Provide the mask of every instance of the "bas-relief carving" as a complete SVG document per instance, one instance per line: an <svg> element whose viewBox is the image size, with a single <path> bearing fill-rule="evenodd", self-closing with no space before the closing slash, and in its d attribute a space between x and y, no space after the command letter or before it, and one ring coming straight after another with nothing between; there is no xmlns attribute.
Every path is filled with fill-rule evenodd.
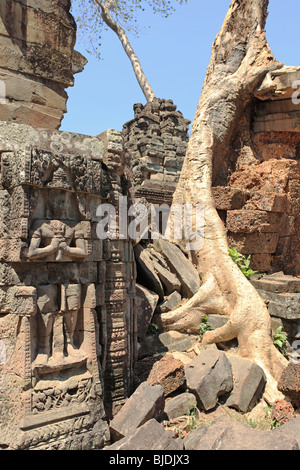
<svg viewBox="0 0 300 470"><path fill-rule="evenodd" d="M7 194L10 209L7 213L5 223L10 231L5 241L22 241L21 251L15 257L6 249L7 261L1 263L1 271L5 275L1 281L1 289L5 294L1 305L9 300L9 307L5 311L18 326L17 347L12 339L8 349L15 355L13 367L24 380L25 395L21 397L20 428L24 434L18 444L19 448L48 448L52 438L54 446L56 437L63 436L61 443L73 442L73 427L80 423L80 434L89 433L96 425L101 428L101 436L105 435L105 421L108 417L103 407L114 412L127 398L132 378L132 366L135 337L132 330L134 310L128 307L128 293L132 291L134 282L132 266L134 262L130 242L121 240L107 240L103 242L96 237L96 226L95 209L107 195L111 203L118 206L118 196L122 195L121 178L112 168L106 168L102 176L102 162L69 155L54 155L50 152L34 149L10 154L5 161L5 170L2 174L2 192ZM16 231L20 220L26 220L26 226L20 235L11 236L12 230ZM98 438L94 432L93 443ZM116 162L112 154L108 157ZM0 415L0 434L2 424Z"/></svg>

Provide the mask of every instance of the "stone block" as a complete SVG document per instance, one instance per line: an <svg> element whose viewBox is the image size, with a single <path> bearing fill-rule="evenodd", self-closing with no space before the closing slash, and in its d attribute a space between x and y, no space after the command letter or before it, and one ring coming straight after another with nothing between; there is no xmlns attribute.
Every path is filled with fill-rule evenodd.
<svg viewBox="0 0 300 470"><path fill-rule="evenodd" d="M228 243L231 248L235 247L240 253L245 254L257 254L264 253L271 254L276 252L279 236L277 233L260 233L256 232L248 234L228 232Z"/></svg>
<svg viewBox="0 0 300 470"><path fill-rule="evenodd" d="M158 276L155 271L152 261L147 251L137 244L134 249L135 257L137 265L137 270L138 276L137 280L141 285L141 283L152 291L158 295L160 300L163 300L164 296L164 290L161 282Z"/></svg>
<svg viewBox="0 0 300 470"><path fill-rule="evenodd" d="M251 261L250 266L252 270L257 271L260 273L266 273L270 271L273 258L271 254L267 253L263 253L255 254L255 253L251 255Z"/></svg>
<svg viewBox="0 0 300 470"><path fill-rule="evenodd" d="M156 450L169 451L183 451L183 442L179 439L175 439L174 434L169 431L166 431L163 426L154 419L153 418L140 427L132 432L129 436L124 438L105 448L104 450L111 451L146 451L152 451Z"/></svg>
<svg viewBox="0 0 300 470"><path fill-rule="evenodd" d="M176 291L169 295L170 296L165 297L165 300L161 303L159 305L157 309L156 313L164 313L173 310L179 306L182 299L180 294Z"/></svg>
<svg viewBox="0 0 300 470"><path fill-rule="evenodd" d="M269 301L268 308L269 312L271 316L277 317L288 320L300 320L300 293L284 293L280 294L259 290L258 292L263 299Z"/></svg>
<svg viewBox="0 0 300 470"><path fill-rule="evenodd" d="M285 424L291 420L296 417L294 408L291 403L283 399L283 400L278 399L275 402L272 409L272 413L271 418L281 425Z"/></svg>
<svg viewBox="0 0 300 470"><path fill-rule="evenodd" d="M163 387L159 385L152 386L147 382L143 382L134 392L119 412L113 419L110 424L111 437L113 442L122 438L130 436L134 431L145 423L153 418L158 419L161 417L164 410L165 400Z"/></svg>
<svg viewBox="0 0 300 470"><path fill-rule="evenodd" d="M248 198L248 192L243 190L239 188L234 188L227 186L212 187L213 196L215 201L215 205L217 210L237 210L242 209L246 202Z"/></svg>
<svg viewBox="0 0 300 470"><path fill-rule="evenodd" d="M148 329L155 310L159 299L159 296L155 293L140 285L136 283L136 289L135 293L137 314L138 330L138 337L140 341L144 339L146 335Z"/></svg>
<svg viewBox="0 0 300 470"><path fill-rule="evenodd" d="M187 388L196 395L199 408L209 411L216 406L219 397L231 391L233 387L233 381L231 364L223 351L215 350L203 350L185 369Z"/></svg>
<svg viewBox="0 0 300 470"><path fill-rule="evenodd" d="M238 357L230 356L229 359L231 364L234 381L234 385L229 397L226 402L227 406L234 408L243 413L249 412L261 397L266 383L266 377L261 367L249 360Z"/></svg>
<svg viewBox="0 0 300 470"><path fill-rule="evenodd" d="M278 390L280 391L294 404L295 408L300 408L300 363L294 363L290 362L284 370L278 382Z"/></svg>
<svg viewBox="0 0 300 470"><path fill-rule="evenodd" d="M180 291L181 289L181 284L176 275L174 274L154 260L152 262L155 270L163 285L164 285L166 294L168 295L174 292L175 291Z"/></svg>
<svg viewBox="0 0 300 470"><path fill-rule="evenodd" d="M160 385L163 387L165 396L169 396L173 392L174 392L179 388L185 384L184 365L180 360L174 358L172 354L168 354L159 361L154 364L151 370L147 380L150 385Z"/></svg>
<svg viewBox="0 0 300 470"><path fill-rule="evenodd" d="M189 412L196 408L197 402L195 395L191 393L182 393L166 401L165 409L165 413L167 414L169 421L178 417L187 415Z"/></svg>
<svg viewBox="0 0 300 470"><path fill-rule="evenodd" d="M251 195L247 204L246 209L250 208L250 207L256 210L261 210L263 211L285 213L287 206L287 198L286 194L279 193L273 192L269 192L260 190L256 190L250 193Z"/></svg>
<svg viewBox="0 0 300 470"><path fill-rule="evenodd" d="M206 432L199 432L199 439L198 443L194 442L193 450L250 450L299 450L298 444L295 438L289 436L279 430L265 431L253 428L249 425L232 418L226 416L217 418L212 422L211 426L207 426Z"/></svg>
<svg viewBox="0 0 300 470"><path fill-rule="evenodd" d="M277 213L272 213L265 211L237 210L232 210L227 212L226 227L230 232L239 233L244 233L263 232L272 233L278 231L281 219L281 214Z"/></svg>
<svg viewBox="0 0 300 470"><path fill-rule="evenodd" d="M196 269L193 265L185 256L181 250L176 245L169 242L160 238L160 239L154 241L154 245L157 251L161 252L165 258L168 264L170 269L177 277L181 283L182 289L182 295L188 298L192 297L198 291L200 286L200 282L198 273Z"/></svg>

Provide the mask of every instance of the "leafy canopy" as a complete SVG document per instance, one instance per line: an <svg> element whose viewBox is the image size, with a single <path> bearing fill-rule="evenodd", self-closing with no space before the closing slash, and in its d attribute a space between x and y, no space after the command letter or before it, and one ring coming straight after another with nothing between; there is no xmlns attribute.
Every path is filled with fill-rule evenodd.
<svg viewBox="0 0 300 470"><path fill-rule="evenodd" d="M155 14L159 14L165 18L169 17L175 10L174 4L177 3L181 5L186 4L188 0L100 0L98 3L100 3L108 8L110 14L117 23L127 32L132 32L137 38L141 29L138 16L139 12L146 12L151 11ZM103 31L108 29L101 16L101 9L99 5L95 0L72 0L72 12L76 20L78 28L78 34L85 45L88 53L101 57L101 43Z"/></svg>

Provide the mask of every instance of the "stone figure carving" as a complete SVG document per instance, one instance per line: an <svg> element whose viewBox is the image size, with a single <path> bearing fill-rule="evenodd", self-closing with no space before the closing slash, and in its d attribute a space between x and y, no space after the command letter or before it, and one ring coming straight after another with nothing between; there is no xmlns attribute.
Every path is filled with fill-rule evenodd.
<svg viewBox="0 0 300 470"><path fill-rule="evenodd" d="M37 302L38 308L38 352L35 362L36 366L46 364L51 358L51 364L63 358L65 352L69 358L79 358L82 354L75 348L74 335L79 312L82 306L82 290L80 284L70 283L67 278L65 283L59 284L51 284L37 287L38 298ZM68 220L68 210L71 203L70 195L67 191L57 190L47 198L47 219L36 219L33 224L31 242L29 248L28 257L30 261L38 261L47 262L51 261L58 262L83 261L87 256L87 249L80 221ZM59 316L63 319L61 327L55 328L55 324L59 322Z"/></svg>

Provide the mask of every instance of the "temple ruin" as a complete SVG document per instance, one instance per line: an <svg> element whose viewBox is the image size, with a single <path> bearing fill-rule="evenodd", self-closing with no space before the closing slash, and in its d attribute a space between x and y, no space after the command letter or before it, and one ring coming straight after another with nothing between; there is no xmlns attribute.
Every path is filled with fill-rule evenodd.
<svg viewBox="0 0 300 470"><path fill-rule="evenodd" d="M95 136L59 131L66 108L67 96L66 89L74 84L74 74L83 70L87 60L75 50L76 24L70 12L70 0L2 0L0 6L0 317L0 449L27 450L101 449L112 440L109 425L138 386L137 361L150 355L152 336L147 333L152 320L183 305L198 292L201 282L198 272L182 247L162 239L131 240L120 232L121 205L126 201L125 212L136 201L170 206L179 179L188 144L190 123L171 100L157 98L146 104L134 104L132 117L121 130L107 129ZM229 245L251 258L251 266L259 275L251 281L268 305L274 327L283 326L291 343L300 337L299 303L300 299L300 246L298 233L300 188L300 100L293 98L300 75L300 67L284 67L278 71L269 73L259 85L239 125L240 132L230 144L228 155L221 161L215 158L213 172L213 192L216 208L226 228ZM99 237L99 222L109 204L116 216L113 236ZM189 348L194 347L195 330L184 335L164 333L167 347L173 340ZM211 312L208 319L217 329L229 318ZM260 377L251 406L262 393L265 378ZM161 415L164 410L164 397L160 389L158 399ZM213 350L213 354L224 360L224 354ZM122 424L113 431L121 436Z"/></svg>

